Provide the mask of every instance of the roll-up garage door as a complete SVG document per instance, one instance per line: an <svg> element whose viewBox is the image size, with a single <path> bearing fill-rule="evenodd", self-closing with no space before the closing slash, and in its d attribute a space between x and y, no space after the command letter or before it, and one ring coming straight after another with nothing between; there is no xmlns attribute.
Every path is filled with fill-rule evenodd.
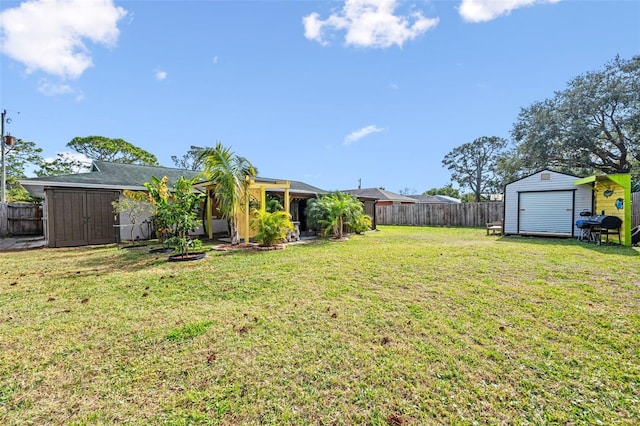
<svg viewBox="0 0 640 426"><path fill-rule="evenodd" d="M574 214L574 191L549 191L545 192L525 192L519 193L519 204L518 215L519 233L547 233L572 235L574 226L573 222Z"/></svg>

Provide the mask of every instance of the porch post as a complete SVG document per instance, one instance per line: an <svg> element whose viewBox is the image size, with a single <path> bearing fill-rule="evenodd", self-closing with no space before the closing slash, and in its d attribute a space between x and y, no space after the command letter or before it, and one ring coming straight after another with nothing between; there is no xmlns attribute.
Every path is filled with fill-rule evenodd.
<svg viewBox="0 0 640 426"><path fill-rule="evenodd" d="M261 192L260 197L261 195L260 207L260 211L264 213L266 209L266 188L263 186L261 186L260 190Z"/></svg>
<svg viewBox="0 0 640 426"><path fill-rule="evenodd" d="M290 196L289 189L288 185L285 189L284 194L284 202L285 212L290 214Z"/></svg>
<svg viewBox="0 0 640 426"><path fill-rule="evenodd" d="M248 193L247 194L245 204L245 235L244 239L245 245L249 243L250 234L250 230L249 228L250 224L249 203L249 199L250 197ZM249 191L248 188L247 191Z"/></svg>
<svg viewBox="0 0 640 426"><path fill-rule="evenodd" d="M208 225L208 236L210 240L213 239L213 232L212 215L213 201L211 198L210 194L211 192L210 187L206 186L205 187L207 197L206 200L207 200L206 207L207 211L206 213L206 217Z"/></svg>

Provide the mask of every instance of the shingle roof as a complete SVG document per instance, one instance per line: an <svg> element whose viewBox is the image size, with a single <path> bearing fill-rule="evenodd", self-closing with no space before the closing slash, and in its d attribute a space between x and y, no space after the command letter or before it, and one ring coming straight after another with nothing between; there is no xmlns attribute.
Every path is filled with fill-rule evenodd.
<svg viewBox="0 0 640 426"><path fill-rule="evenodd" d="M115 187L124 188L139 187L144 190L143 183L151 181L151 176L155 176L161 178L166 175L169 179L170 185L183 176L189 179L198 176L199 172L172 168L116 163L94 160L90 172L53 176L49 176L24 179L20 181L23 185L44 184L51 186L55 184L75 184L80 187L84 185L101 185L107 187Z"/></svg>
<svg viewBox="0 0 640 426"><path fill-rule="evenodd" d="M390 201L408 203L414 203L418 202L415 199L378 188L366 188L362 189L355 189L345 190L341 191L359 197L363 197L376 199L380 201Z"/></svg>
<svg viewBox="0 0 640 426"><path fill-rule="evenodd" d="M169 187L182 176L191 179L200 175L200 171L196 171L156 166L150 166L116 163L94 160L90 172L55 176L38 177L20 180L20 183L32 192L41 192L45 186L55 186L89 188L120 189L132 189L145 190L144 183L150 181L152 176L160 178L167 175ZM322 194L326 191L299 181L290 181L290 191L306 194ZM258 177L258 181L267 181L276 180Z"/></svg>

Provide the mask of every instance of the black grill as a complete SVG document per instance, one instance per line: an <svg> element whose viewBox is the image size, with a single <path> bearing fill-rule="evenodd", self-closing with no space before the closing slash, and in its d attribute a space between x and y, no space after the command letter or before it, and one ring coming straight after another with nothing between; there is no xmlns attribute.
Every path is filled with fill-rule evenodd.
<svg viewBox="0 0 640 426"><path fill-rule="evenodd" d="M602 236L606 236L606 242L609 242L609 235L618 235L619 242L621 243L620 229L622 225L622 220L616 216L600 215L594 215L577 221L576 226L582 230L579 240L593 242L600 244Z"/></svg>
<svg viewBox="0 0 640 426"><path fill-rule="evenodd" d="M616 229L622 227L622 220L616 216L600 215L595 215L597 216L592 216L585 220L590 226L597 226L601 228L608 229Z"/></svg>

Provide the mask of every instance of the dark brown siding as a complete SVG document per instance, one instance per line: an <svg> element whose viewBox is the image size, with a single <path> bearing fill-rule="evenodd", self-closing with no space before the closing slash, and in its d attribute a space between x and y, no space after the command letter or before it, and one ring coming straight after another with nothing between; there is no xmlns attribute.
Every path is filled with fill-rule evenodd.
<svg viewBox="0 0 640 426"><path fill-rule="evenodd" d="M111 202L117 200L119 195L119 191L110 191L71 189L48 189L45 194L48 205L48 218L49 222L48 243L50 247L62 247L79 246L91 244L105 244L115 242L113 209Z"/></svg>

